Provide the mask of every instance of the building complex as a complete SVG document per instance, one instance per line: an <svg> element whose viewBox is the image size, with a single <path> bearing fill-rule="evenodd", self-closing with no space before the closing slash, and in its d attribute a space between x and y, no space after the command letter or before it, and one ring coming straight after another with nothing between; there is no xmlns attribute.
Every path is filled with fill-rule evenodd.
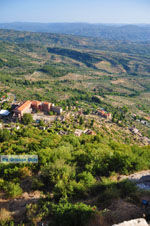
<svg viewBox="0 0 150 226"><path fill-rule="evenodd" d="M32 113L38 111L39 111L46 113L50 113L48 112L52 111L58 114L59 116L62 112L62 108L57 106L54 106L54 104L48 102L34 101L26 100L28 101L26 101L20 105L15 108L14 111L14 116L20 118L26 113Z"/></svg>

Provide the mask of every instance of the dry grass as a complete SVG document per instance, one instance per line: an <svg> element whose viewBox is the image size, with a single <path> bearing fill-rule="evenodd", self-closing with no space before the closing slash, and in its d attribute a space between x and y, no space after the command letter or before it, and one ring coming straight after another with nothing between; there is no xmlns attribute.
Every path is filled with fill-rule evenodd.
<svg viewBox="0 0 150 226"><path fill-rule="evenodd" d="M123 79L119 79L115 80L110 83L115 84L125 83L125 80Z"/></svg>
<svg viewBox="0 0 150 226"><path fill-rule="evenodd" d="M111 219L107 219L109 218L106 219L104 216L100 215L96 214L98 215L96 215L92 218L91 219L88 223L87 226L108 226L112 225L111 222L112 224Z"/></svg>
<svg viewBox="0 0 150 226"><path fill-rule="evenodd" d="M73 73L68 73L68 74L59 78L58 80L66 80L64 79L76 81L81 80L93 79L91 76L79 74Z"/></svg>
<svg viewBox="0 0 150 226"><path fill-rule="evenodd" d="M21 178L24 178L32 176L32 172L28 167L24 167L19 170L19 171Z"/></svg>
<svg viewBox="0 0 150 226"><path fill-rule="evenodd" d="M12 218L11 214L7 209L3 208L1 208L0 211L0 222L6 222L11 220Z"/></svg>
<svg viewBox="0 0 150 226"><path fill-rule="evenodd" d="M113 106L116 106L121 107L125 105L130 106L135 105L135 103L131 100L130 100L126 97L119 96L115 96L111 95L113 96L106 95L107 99L108 104L109 103L112 103Z"/></svg>
<svg viewBox="0 0 150 226"><path fill-rule="evenodd" d="M125 71L122 67L117 65L116 67L111 65L111 63L107 61L102 61L97 63L96 62L95 66L100 69L102 69L112 73L118 73L125 72Z"/></svg>

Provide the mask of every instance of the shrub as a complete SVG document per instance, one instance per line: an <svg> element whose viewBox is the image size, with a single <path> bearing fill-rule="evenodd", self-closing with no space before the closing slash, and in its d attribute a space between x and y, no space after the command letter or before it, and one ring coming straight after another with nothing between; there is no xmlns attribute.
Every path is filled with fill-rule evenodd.
<svg viewBox="0 0 150 226"><path fill-rule="evenodd" d="M124 180L119 183L118 183L117 187L120 189L121 193L121 197L124 198L128 196L135 196L136 192L137 192L137 188L135 184L135 183L132 182L126 179Z"/></svg>
<svg viewBox="0 0 150 226"><path fill-rule="evenodd" d="M107 187L105 191L101 193L98 199L98 201L100 204L100 205L102 204L107 206L111 204L111 203L114 199L118 199L120 195L120 193L119 189L116 188L116 186L109 186L111 187Z"/></svg>
<svg viewBox="0 0 150 226"><path fill-rule="evenodd" d="M31 123L33 120L32 115L29 113L25 113L22 118L22 120L23 124L27 125Z"/></svg>
<svg viewBox="0 0 150 226"><path fill-rule="evenodd" d="M7 180L14 179L14 178L18 178L19 176L19 166L14 165L10 164L9 165L5 165L3 169L2 168L3 172L3 178ZM2 174L2 171L1 172Z"/></svg>
<svg viewBox="0 0 150 226"><path fill-rule="evenodd" d="M79 178L80 183L84 184L84 186L88 188L89 187L95 183L96 181L96 180L90 172L87 172L85 171L83 172L78 175L78 180Z"/></svg>
<svg viewBox="0 0 150 226"><path fill-rule="evenodd" d="M27 212L26 210L26 216L29 221L32 222L32 225L37 225L37 223L41 221L41 217L38 213L38 210L39 208L37 204L28 204L26 207Z"/></svg>
<svg viewBox="0 0 150 226"><path fill-rule="evenodd" d="M0 130L0 142L8 141L11 137L10 131L6 129L2 129L4 130Z"/></svg>
<svg viewBox="0 0 150 226"><path fill-rule="evenodd" d="M19 196L22 194L22 190L19 184L20 183L16 183L16 184L12 182L7 182L4 187L4 191L6 192L7 197L12 198Z"/></svg>
<svg viewBox="0 0 150 226"><path fill-rule="evenodd" d="M0 189L2 189L4 185L4 180L0 178Z"/></svg>
<svg viewBox="0 0 150 226"><path fill-rule="evenodd" d="M50 185L55 185L61 180L68 182L69 179L74 177L75 175L75 171L74 167L72 167L65 163L65 160L61 159L57 159L55 162L50 164L43 168L42 172L42 176L45 182Z"/></svg>
<svg viewBox="0 0 150 226"><path fill-rule="evenodd" d="M44 183L45 187L50 186L50 188L54 189L55 194L59 197L60 196L66 196L69 191L69 193L71 192L69 186L70 181L74 179L75 175L75 167L70 165L66 164L64 159L58 159L53 163L49 164L42 169L41 176L42 182Z"/></svg>
<svg viewBox="0 0 150 226"><path fill-rule="evenodd" d="M33 178L32 181L32 189L37 190L43 189L44 188L44 184L41 180L37 178Z"/></svg>
<svg viewBox="0 0 150 226"><path fill-rule="evenodd" d="M52 204L52 212L54 216L55 224L55 225L60 226L79 226L86 225L89 220L96 212L96 207L92 207L83 203L80 203L72 204L66 201L62 200L57 204Z"/></svg>

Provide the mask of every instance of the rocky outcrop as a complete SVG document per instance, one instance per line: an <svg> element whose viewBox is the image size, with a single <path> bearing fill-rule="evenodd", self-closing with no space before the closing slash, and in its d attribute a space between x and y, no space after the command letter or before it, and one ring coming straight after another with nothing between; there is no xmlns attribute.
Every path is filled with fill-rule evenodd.
<svg viewBox="0 0 150 226"><path fill-rule="evenodd" d="M148 225L145 219L144 218L141 218L132 220L128 221L125 221L121 223L112 225L115 226L148 226Z"/></svg>
<svg viewBox="0 0 150 226"><path fill-rule="evenodd" d="M120 180L125 179L129 179L131 181L136 183L139 188L146 190L150 190L150 170L145 170L147 171L143 171L132 174L128 176L126 176L124 175L119 177L118 179Z"/></svg>

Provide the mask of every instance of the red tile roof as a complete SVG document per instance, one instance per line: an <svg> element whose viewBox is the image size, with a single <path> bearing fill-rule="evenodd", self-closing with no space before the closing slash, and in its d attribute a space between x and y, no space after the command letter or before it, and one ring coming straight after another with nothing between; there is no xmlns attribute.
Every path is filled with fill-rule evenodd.
<svg viewBox="0 0 150 226"><path fill-rule="evenodd" d="M29 101L24 102L24 103L16 109L19 111L21 111L25 109L25 108L30 106L31 105L31 101L27 100Z"/></svg>
<svg viewBox="0 0 150 226"><path fill-rule="evenodd" d="M49 105L51 103L47 102L42 103L45 105Z"/></svg>
<svg viewBox="0 0 150 226"><path fill-rule="evenodd" d="M41 102L39 101L32 101L32 105L33 105L37 106L41 104Z"/></svg>

